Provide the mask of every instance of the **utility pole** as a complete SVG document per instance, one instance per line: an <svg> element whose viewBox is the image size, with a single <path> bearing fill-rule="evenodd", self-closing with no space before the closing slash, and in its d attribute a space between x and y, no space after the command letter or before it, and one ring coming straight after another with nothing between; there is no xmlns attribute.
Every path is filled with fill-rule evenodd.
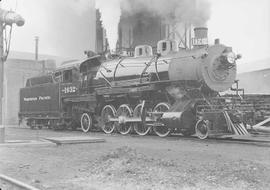
<svg viewBox="0 0 270 190"><path fill-rule="evenodd" d="M5 129L3 124L4 108L4 91L4 62L3 57L4 59L3 42L3 23L0 19L0 110L1 114L0 115L0 143L2 143L4 142L5 134Z"/></svg>
<svg viewBox="0 0 270 190"><path fill-rule="evenodd" d="M3 33L4 30L6 25L11 25L15 24L18 26L23 26L25 21L24 20L21 16L12 11L8 11L1 9L0 10L0 100L0 112L1 110L0 119L0 143L4 143L5 141L5 122L4 124L5 117L4 119L5 108L4 103L5 105L4 86L4 74L5 76L4 68L4 64L6 60L7 56L6 58L7 55L4 55L4 40ZM9 48L7 47L5 47L5 48Z"/></svg>

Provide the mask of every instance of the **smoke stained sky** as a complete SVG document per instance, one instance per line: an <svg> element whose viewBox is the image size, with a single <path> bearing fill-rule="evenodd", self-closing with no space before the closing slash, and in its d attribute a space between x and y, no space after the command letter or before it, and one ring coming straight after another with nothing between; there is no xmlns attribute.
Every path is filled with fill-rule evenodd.
<svg viewBox="0 0 270 190"><path fill-rule="evenodd" d="M89 41L93 40L93 28L91 18L93 18L89 10L91 10L91 0L18 0L17 12L25 18L26 22L25 26L21 27L14 27L13 39L12 40L11 49L21 51L34 52L34 36L40 36L40 53L56 55L67 57L81 56L83 50L94 48ZM270 0L208 0L210 4L210 18L207 23L209 30L209 42L212 43L215 38L220 38L221 42L227 45L232 46L234 51L243 55L239 65L243 65L247 62L251 62L263 59L270 58ZM119 14L119 0L96 0L96 6L100 8L104 15L101 17L109 17L109 21L103 22L108 31L115 35L118 20L112 19ZM16 0L1 0L7 3L3 8L15 8ZM164 5L168 1L164 0Z"/></svg>
<svg viewBox="0 0 270 190"><path fill-rule="evenodd" d="M103 25L106 29L106 33L108 37L108 41L111 48L115 48L116 42L117 44L118 32L118 25L120 18L121 13L120 6L120 0L96 0L96 8L98 8L101 12L101 17L103 24Z"/></svg>
<svg viewBox="0 0 270 190"><path fill-rule="evenodd" d="M14 26L12 35L11 48L13 50L31 52L35 52L35 46L34 37L39 35L39 53L55 55L65 57L84 57L83 50L95 50L94 43L90 43L96 39L94 38L95 32L95 17L94 0L17 0L17 7L16 12L22 15L25 20L25 25L21 27ZM2 0L3 8L8 10L11 9L15 10L16 6L16 0Z"/></svg>

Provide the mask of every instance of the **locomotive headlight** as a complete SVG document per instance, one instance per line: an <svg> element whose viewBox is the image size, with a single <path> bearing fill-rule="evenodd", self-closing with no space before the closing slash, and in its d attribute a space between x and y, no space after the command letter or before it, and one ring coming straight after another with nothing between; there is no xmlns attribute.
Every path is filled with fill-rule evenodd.
<svg viewBox="0 0 270 190"><path fill-rule="evenodd" d="M232 52L231 52L227 54L227 61L232 64L234 63L236 59L236 55Z"/></svg>

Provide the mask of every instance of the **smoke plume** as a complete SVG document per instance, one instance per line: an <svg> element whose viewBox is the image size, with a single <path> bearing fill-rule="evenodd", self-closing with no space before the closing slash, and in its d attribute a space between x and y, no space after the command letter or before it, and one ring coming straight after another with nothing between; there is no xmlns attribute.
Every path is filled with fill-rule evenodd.
<svg viewBox="0 0 270 190"><path fill-rule="evenodd" d="M97 7L101 10L102 19L104 26L107 31L107 35L111 49L115 47L117 41L118 25L120 19L121 13L130 16L137 14L144 13L152 14L161 18L164 22L183 23L187 23L191 24L195 26L205 26L207 21L210 17L210 3L206 0L112 0L108 1L104 0L96 0Z"/></svg>
<svg viewBox="0 0 270 190"><path fill-rule="evenodd" d="M101 14L101 18L103 25L106 30L106 32L108 40L109 45L111 49L115 49L117 41L118 35L118 25L120 18L121 13L120 6L120 1L122 0L96 0L96 8L100 10Z"/></svg>
<svg viewBox="0 0 270 190"><path fill-rule="evenodd" d="M210 16L210 4L205 0L134 0L121 0L121 8L122 12L126 12L131 15L136 14L142 12L148 12L154 15L159 16L164 19L176 22L188 22L194 25L202 26L205 25Z"/></svg>

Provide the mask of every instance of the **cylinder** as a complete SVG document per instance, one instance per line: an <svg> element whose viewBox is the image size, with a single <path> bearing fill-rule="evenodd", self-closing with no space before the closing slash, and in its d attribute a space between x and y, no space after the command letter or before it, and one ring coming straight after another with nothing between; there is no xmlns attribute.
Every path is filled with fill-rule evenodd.
<svg viewBox="0 0 270 190"><path fill-rule="evenodd" d="M193 114L192 113L190 109L186 109L181 112L167 112L163 113L162 117L160 119L167 127L172 128L179 128L189 130L193 130L195 126L196 116Z"/></svg>
<svg viewBox="0 0 270 190"><path fill-rule="evenodd" d="M167 127L172 128L177 128L181 127L181 118L182 112L165 112L160 119Z"/></svg>

